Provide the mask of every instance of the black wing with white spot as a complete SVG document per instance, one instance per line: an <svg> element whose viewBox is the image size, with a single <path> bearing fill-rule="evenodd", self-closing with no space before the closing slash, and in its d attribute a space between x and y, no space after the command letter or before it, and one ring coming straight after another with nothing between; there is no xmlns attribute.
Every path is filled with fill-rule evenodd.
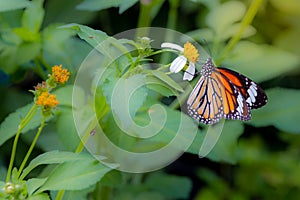
<svg viewBox="0 0 300 200"><path fill-rule="evenodd" d="M259 108L263 106L267 103L268 99L263 89L257 84L249 78L239 73L229 69L225 68L220 68L219 66L218 71L219 71L229 78L232 83L233 84L239 89L245 99L247 104L250 109L255 109ZM229 76L227 75L230 74Z"/></svg>

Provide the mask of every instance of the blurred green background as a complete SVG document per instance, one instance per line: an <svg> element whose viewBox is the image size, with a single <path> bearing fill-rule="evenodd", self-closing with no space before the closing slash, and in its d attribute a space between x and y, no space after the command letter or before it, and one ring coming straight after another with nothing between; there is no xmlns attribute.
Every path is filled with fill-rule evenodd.
<svg viewBox="0 0 300 200"><path fill-rule="evenodd" d="M152 195L135 187L119 189L116 196L120 199L146 199L151 197L159 199L300 199L300 48L300 0L263 0L252 23L246 30L241 40L220 64L231 67L258 82L267 92L270 101L265 108L253 112L253 120L240 127L240 124L232 126L234 130L221 137L226 145L212 153L208 158L199 158L196 152L191 150L169 166L153 174L143 182ZM56 28L62 25L70 23L82 24L102 31L111 36L120 32L139 27L147 26L166 27L185 33L201 43L206 44L213 57L218 59L231 37L236 34L239 23L249 7L252 1L248 0L238 1L204 0L145 0L141 1L75 0L55 0L37 1L43 8L43 12L34 6L26 10L30 2L14 0L6 1L2 0L0 11L0 121L2 122L8 114L32 101L32 95L28 91L49 73L52 65L61 64L69 69L73 75L68 84L72 84L77 70L83 60L92 49L87 43L77 37L73 31ZM35 151L35 156L47 150L45 140L56 140L52 149L72 150L60 133L55 137L56 132L63 132L60 124L56 126L49 126L48 131L52 133L41 139L40 145ZM0 146L0 178L4 181L5 171L9 160L12 138ZM22 158L22 148L27 149L29 137L23 137L19 153ZM227 156L219 152L223 149Z"/></svg>

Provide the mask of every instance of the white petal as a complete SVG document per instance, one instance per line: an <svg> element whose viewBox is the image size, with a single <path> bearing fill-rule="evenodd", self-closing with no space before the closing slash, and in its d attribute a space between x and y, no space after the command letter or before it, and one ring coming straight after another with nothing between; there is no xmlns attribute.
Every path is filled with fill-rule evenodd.
<svg viewBox="0 0 300 200"><path fill-rule="evenodd" d="M184 72L183 80L187 80L190 81L194 78L195 70L195 64L190 62L190 63L187 69L186 70L185 74Z"/></svg>
<svg viewBox="0 0 300 200"><path fill-rule="evenodd" d="M162 43L161 46L163 48L169 48L177 50L181 52L185 51L184 50L184 48L176 44L172 43L164 42L166 43Z"/></svg>
<svg viewBox="0 0 300 200"><path fill-rule="evenodd" d="M186 59L184 56L180 56L176 58L171 64L170 68L170 72L177 73L183 69L187 61L187 57Z"/></svg>

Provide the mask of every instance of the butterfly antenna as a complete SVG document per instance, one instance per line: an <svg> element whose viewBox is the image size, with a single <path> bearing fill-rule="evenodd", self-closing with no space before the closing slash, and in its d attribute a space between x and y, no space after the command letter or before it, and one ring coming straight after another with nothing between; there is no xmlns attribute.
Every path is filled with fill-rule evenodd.
<svg viewBox="0 0 300 200"><path fill-rule="evenodd" d="M187 73L193 76L194 77L195 77L201 72L197 71L197 68L195 74L191 74L191 73L185 70L181 70L184 71L186 73Z"/></svg>

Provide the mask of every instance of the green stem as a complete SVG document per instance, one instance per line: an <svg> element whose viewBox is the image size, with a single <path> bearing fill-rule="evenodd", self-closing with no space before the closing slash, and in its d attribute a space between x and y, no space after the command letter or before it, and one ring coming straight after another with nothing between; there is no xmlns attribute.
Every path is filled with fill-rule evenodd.
<svg viewBox="0 0 300 200"><path fill-rule="evenodd" d="M175 30L176 28L177 21L178 17L178 13L179 1L177 0L169 0L170 8L170 9L168 13L168 17L167 26L168 29ZM172 41L174 40L174 36L173 32L167 32L167 33L164 39L166 40L164 41ZM169 55L167 54L162 54L160 61L160 63L166 63L168 61L169 57Z"/></svg>
<svg viewBox="0 0 300 200"><path fill-rule="evenodd" d="M150 4L145 3L142 1L140 1L140 10L137 27L138 28L136 33L135 38L136 40L139 37L144 37L148 36L148 32L147 29L138 29L144 27L149 27L151 24L151 18L152 2L148 3Z"/></svg>
<svg viewBox="0 0 300 200"><path fill-rule="evenodd" d="M143 174L141 174L135 173L137 174L133 174L132 183L134 185L141 185L142 184Z"/></svg>
<svg viewBox="0 0 300 200"><path fill-rule="evenodd" d="M95 118L95 120L91 122L87 129L87 130L82 137L80 142L77 147L75 151L75 153L79 153L83 151L81 150L83 150L86 143L91 133L96 126L97 121Z"/></svg>
<svg viewBox="0 0 300 200"><path fill-rule="evenodd" d="M178 15L179 0L169 0L170 8L168 15L167 28L170 29L175 30L176 28L177 21Z"/></svg>
<svg viewBox="0 0 300 200"><path fill-rule="evenodd" d="M46 119L47 117L44 116L41 123L40 128L39 126L38 131L34 138L28 151L22 162L18 171L17 176L19 178L23 170L28 159L31 154L38 139L40 135L43 128L44 128Z"/></svg>
<svg viewBox="0 0 300 200"><path fill-rule="evenodd" d="M95 199L104 200L109 200L111 196L112 190L112 188L108 186L97 186L99 187L97 195L95 198Z"/></svg>
<svg viewBox="0 0 300 200"><path fill-rule="evenodd" d="M95 118L95 120L91 122L86 131L82 137L80 142L77 147L75 151L75 153L81 153L84 148L84 146L89 137L91 132L96 126L97 121ZM65 192L64 190L59 190L57 194L55 199L58 200L62 200Z"/></svg>
<svg viewBox="0 0 300 200"><path fill-rule="evenodd" d="M242 36L243 33L248 26L249 25L251 24L261 4L262 0L253 0L253 1L248 10L241 23L241 26L237 33L229 42L225 48L219 59L216 62L216 64L218 64L222 62L225 57L229 54L238 42Z"/></svg>
<svg viewBox="0 0 300 200"><path fill-rule="evenodd" d="M19 125L16 135L14 139L12 151L10 159L10 161L7 174L6 181L7 183L8 181L9 183L12 170L15 157L17 146L18 140L21 133L21 132L24 128L30 121L35 114L37 110L38 107L35 103L28 112L24 119L22 119Z"/></svg>
<svg viewBox="0 0 300 200"><path fill-rule="evenodd" d="M56 198L56 200L62 200L65 192L64 190L59 190L61 191L58 191Z"/></svg>
<svg viewBox="0 0 300 200"><path fill-rule="evenodd" d="M35 72L44 80L48 79L47 78L47 74L46 76L44 68L45 66L46 68L50 73L51 71L51 67L44 59L43 52L42 52L34 59L34 63L36 67L35 68Z"/></svg>

